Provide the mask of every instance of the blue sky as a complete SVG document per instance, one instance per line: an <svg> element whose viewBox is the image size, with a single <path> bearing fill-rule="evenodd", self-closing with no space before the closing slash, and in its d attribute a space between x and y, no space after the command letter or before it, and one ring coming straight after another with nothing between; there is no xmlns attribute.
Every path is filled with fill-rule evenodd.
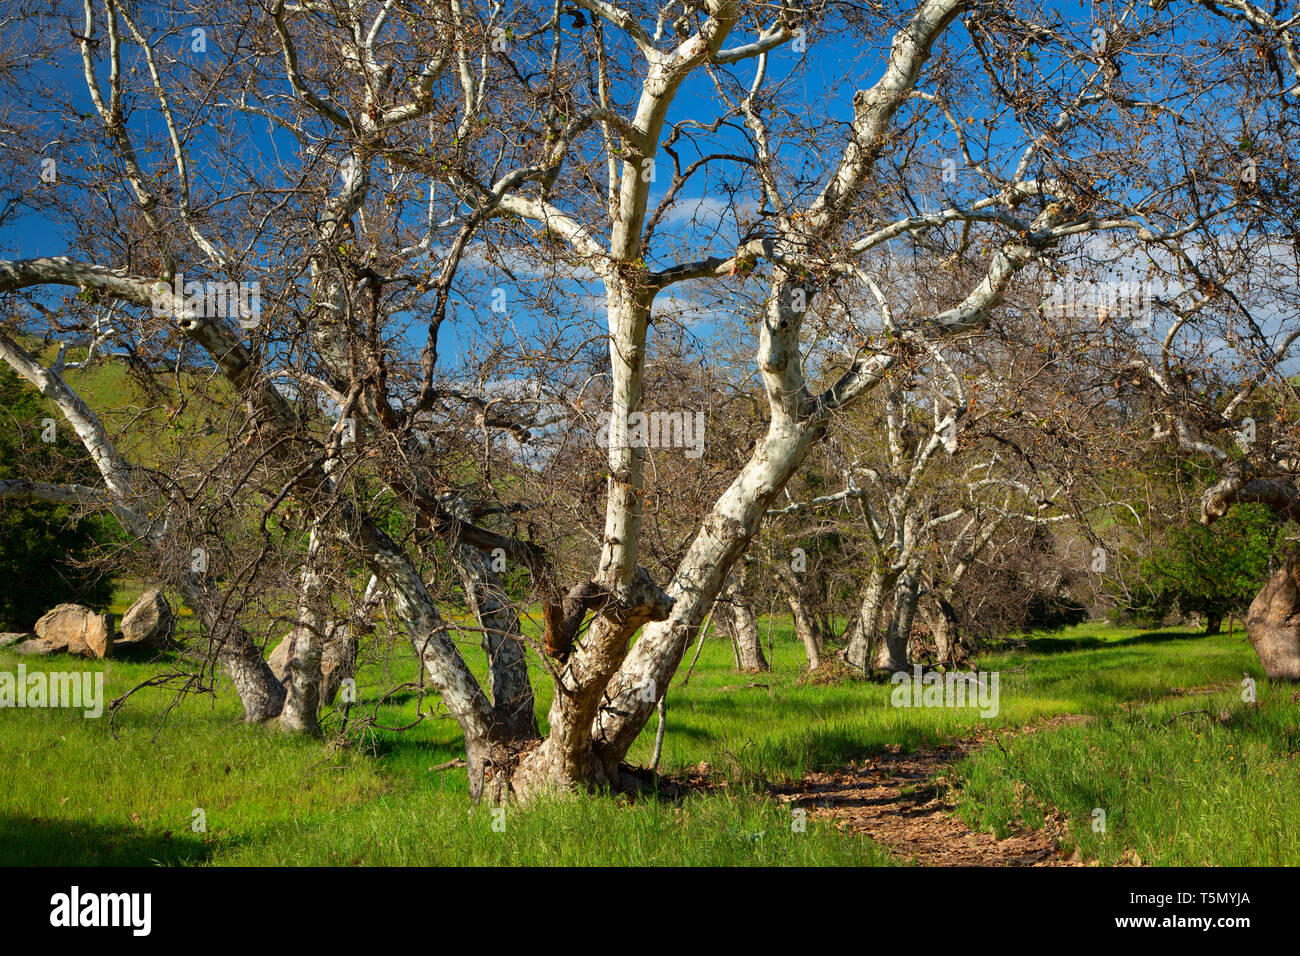
<svg viewBox="0 0 1300 956"><path fill-rule="evenodd" d="M769 57L767 89L787 81L787 91L810 118L850 119L852 90L870 85L878 76L890 38L883 33L862 44L839 35L821 36L813 34L806 57L785 46ZM735 211L724 194L707 188L701 175L681 193L681 207L661 226L660 233L695 245L688 257L728 251L736 234ZM662 312L689 312L692 333L706 340L718 334L719 320L731 307L732 286L689 282L665 294L658 305ZM505 288L512 306L523 301L508 278L473 267L473 255L462 286L465 297L456 322L444 332L443 354L447 363L454 365L476 329L474 299L497 285ZM4 255L27 256L68 253L69 233L62 225L33 212L0 230ZM85 89L79 53L69 37L60 61L42 67L39 75L80 113L89 116L93 110ZM669 120L714 119L720 107L708 73L698 72L681 88ZM247 133L253 150L287 155L298 148L291 135L239 114L226 113ZM190 52L188 32L183 31L166 44L167 51L182 58L221 57L222 27L206 27L207 54ZM1075 33L1084 43L1104 6L1068 3L1051 6L1075 25ZM143 102L132 114L132 127L142 143L161 143L163 131L158 113ZM223 129L217 124L195 136L193 155L197 167L219 160ZM582 306L600 314L600 288L579 282L563 282L560 287ZM707 149L746 152L740 132L724 128L708 138ZM1009 151L1023 142L1020 129L1000 124L992 136L994 151ZM938 129L928 158L956 155L956 141L949 131ZM524 307L511 316L523 336L535 331L538 320ZM668 156L661 154L662 165L651 200L651 209L662 198L668 177ZM816 161L824 167L834 162L843 140L829 141ZM792 165L803 159L803 145L786 145L781 157ZM744 62L731 69L745 86L754 74L753 62ZM949 30L949 42L960 48L968 42L965 30L957 23ZM959 183L947 188L960 198L973 177L959 173ZM684 164L698 156L683 138L678 147ZM146 159L146 164L169 163L169 156L155 152ZM422 340L421 316L412 316L416 329L412 338ZM752 216L756 206L751 194L741 209ZM38 175L40 157L33 157L32 176ZM738 35L728 45L746 41L749 35ZM978 106L972 120L986 119ZM709 234L716 230L717 238L709 243ZM651 264L665 265L663 256Z"/></svg>

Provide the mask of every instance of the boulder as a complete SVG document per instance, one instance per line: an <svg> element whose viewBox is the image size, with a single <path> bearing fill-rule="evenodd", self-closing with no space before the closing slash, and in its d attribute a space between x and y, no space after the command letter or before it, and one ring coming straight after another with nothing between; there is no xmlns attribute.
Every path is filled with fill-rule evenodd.
<svg viewBox="0 0 1300 956"><path fill-rule="evenodd" d="M115 644L125 649L135 648L156 650L165 647L170 641L174 632L174 619L171 607L160 589L152 589L142 594L131 606L123 616L120 625L121 637Z"/></svg>
<svg viewBox="0 0 1300 956"><path fill-rule="evenodd" d="M13 646L13 652L22 655L45 655L63 652L67 650L67 645L54 640L38 638L33 638Z"/></svg>
<svg viewBox="0 0 1300 956"><path fill-rule="evenodd" d="M283 682L287 677L289 665L289 653L293 640L293 632L283 638L273 650L268 659L268 665L277 679Z"/></svg>
<svg viewBox="0 0 1300 956"><path fill-rule="evenodd" d="M0 649L36 638L35 634L30 632L4 632L0 634Z"/></svg>
<svg viewBox="0 0 1300 956"><path fill-rule="evenodd" d="M53 644L69 653L87 657L101 658L112 655L112 628L107 614L96 614L91 609L75 604L60 604L45 614L35 625L37 638Z"/></svg>

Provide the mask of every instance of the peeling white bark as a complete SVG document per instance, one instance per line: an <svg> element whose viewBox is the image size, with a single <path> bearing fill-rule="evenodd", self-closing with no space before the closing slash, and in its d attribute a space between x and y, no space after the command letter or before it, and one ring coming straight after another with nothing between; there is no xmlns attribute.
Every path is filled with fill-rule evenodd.
<svg viewBox="0 0 1300 956"><path fill-rule="evenodd" d="M450 550L462 583L467 603L482 631L482 645L488 659L488 685L495 721L509 736L523 740L538 736L533 692L528 673L526 649L518 615L489 559L480 550L469 545L457 544Z"/></svg>
<svg viewBox="0 0 1300 956"><path fill-rule="evenodd" d="M319 526L314 526L310 533L308 549L301 574L300 595L295 625L285 640L292 641L285 684L286 696L280 719L282 730L319 736L318 713L322 680L321 661L329 623L321 613L318 603L322 596L321 565L324 557Z"/></svg>

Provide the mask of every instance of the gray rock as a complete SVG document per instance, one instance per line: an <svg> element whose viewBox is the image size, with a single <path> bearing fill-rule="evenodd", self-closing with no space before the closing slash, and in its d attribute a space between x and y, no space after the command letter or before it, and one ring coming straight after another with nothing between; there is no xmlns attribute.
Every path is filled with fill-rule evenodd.
<svg viewBox="0 0 1300 956"><path fill-rule="evenodd" d="M112 628L107 614L99 614L81 605L66 603L55 607L40 618L34 628L38 638L50 644L51 651L29 651L24 653L46 653L60 650L86 657L103 658L112 654Z"/></svg>
<svg viewBox="0 0 1300 956"><path fill-rule="evenodd" d="M67 651L67 645L54 640L39 638L34 638L15 645L11 649L17 654L38 656L58 653Z"/></svg>
<svg viewBox="0 0 1300 956"><path fill-rule="evenodd" d="M122 617L120 628L122 635L116 644L124 648L161 649L169 643L174 633L175 622L172 609L160 589L151 589L140 596Z"/></svg>
<svg viewBox="0 0 1300 956"><path fill-rule="evenodd" d="M277 679L281 681L285 680L288 673L290 648L293 643L293 632L283 638L273 650L268 659L268 665Z"/></svg>

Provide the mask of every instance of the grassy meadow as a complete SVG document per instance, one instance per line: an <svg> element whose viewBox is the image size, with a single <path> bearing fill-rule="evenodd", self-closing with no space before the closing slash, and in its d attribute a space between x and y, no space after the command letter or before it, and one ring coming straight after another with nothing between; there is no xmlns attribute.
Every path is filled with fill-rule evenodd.
<svg viewBox="0 0 1300 956"><path fill-rule="evenodd" d="M245 726L231 688L181 700L166 686L137 691L115 718L85 719L80 711L0 709L0 758L9 773L0 795L0 864L255 865L408 865L597 864L632 865L887 865L900 862L870 840L810 818L806 832L792 832L790 809L765 795L766 787L896 746L919 748L980 734L986 742L947 775L953 810L975 828L1000 834L1042 825L1045 815L1064 821L1066 846L1087 860L1157 864L1300 864L1300 832L1292 822L1300 784L1300 712L1289 687L1268 685L1242 632L1206 637L1174 629L1151 633L1090 623L1058 634L1009 641L981 657L979 666L1000 673L1000 711L986 720L975 709L893 708L888 684L805 680L801 649L784 619L760 623L772 644L772 673L738 675L727 642L709 638L686 688L680 671L669 694L662 772L706 774L718 785L680 799L646 796L633 801L598 794L504 809L470 803L463 769L441 767L461 755L455 725L420 687L411 653L399 642L363 645L358 702L348 709L346 743L336 740L346 714L328 711L325 743L284 737L275 728ZM51 658L41 665L0 650L0 671L14 671L19 661L51 670L100 670L109 700L165 669L185 671L195 664L177 656L150 663ZM652 720L629 759L648 763L655 729ZM1257 679L1257 704L1240 699L1243 674ZM550 689L542 685L537 711L544 724ZM1097 807L1107 812L1105 833L1090 825ZM482 655L468 640L464 651L480 668Z"/></svg>

